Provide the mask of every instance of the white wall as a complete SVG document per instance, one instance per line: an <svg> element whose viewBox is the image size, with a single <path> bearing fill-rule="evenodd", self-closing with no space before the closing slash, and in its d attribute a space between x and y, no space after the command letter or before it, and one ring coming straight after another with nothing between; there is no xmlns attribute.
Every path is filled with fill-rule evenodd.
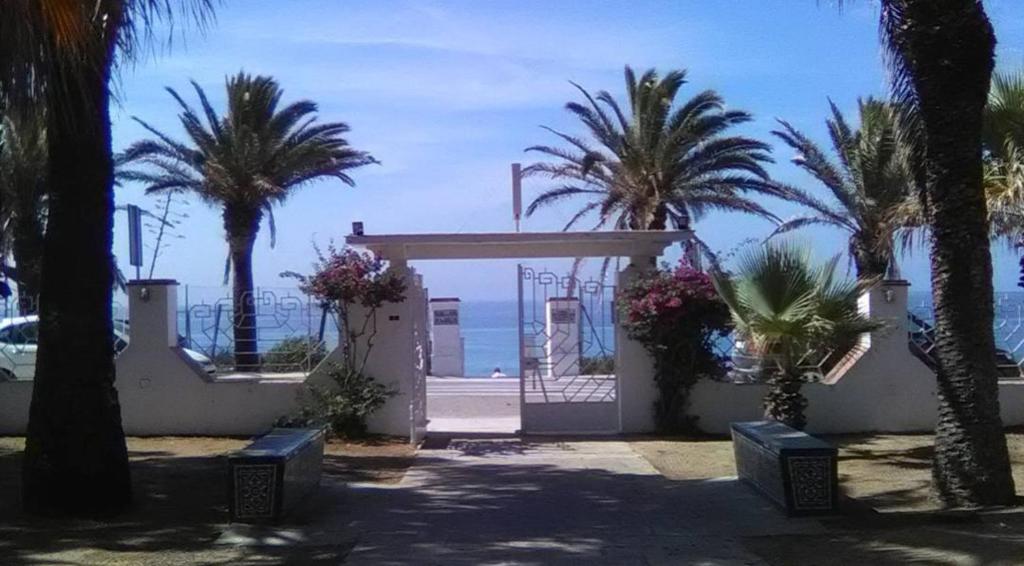
<svg viewBox="0 0 1024 566"><path fill-rule="evenodd" d="M129 284L132 343L117 359L117 383L125 430L132 435L255 435L264 432L279 417L297 410L303 381L243 376L209 377L177 347L176 282L142 281ZM906 311L907 285L889 282L861 300L862 310L889 323L886 329L872 333L857 353L838 366L823 383L804 386L808 401L808 431L818 433L931 431L936 413L934 374L910 353L907 344ZM378 310L375 344L366 372L399 393L369 420L372 432L409 436L412 404L417 399L413 323L426 298L411 268L395 266L411 285L406 302L387 305ZM657 396L650 357L640 344L616 333L616 365L619 378L619 419L622 432L653 431L653 404ZM690 413L698 417L698 426L709 433L727 434L730 422L761 419L765 386L701 381L692 391ZM23 434L26 428L32 381L0 383L0 434ZM1009 426L1024 425L1024 381L1005 381L999 384L1003 422ZM621 286L639 271L631 266L618 276Z"/></svg>
<svg viewBox="0 0 1024 566"><path fill-rule="evenodd" d="M369 430L374 433L404 436L410 436L412 404L415 398L415 367L414 318L423 307L424 293L412 268L397 262L392 262L391 270L403 277L407 284L406 300L399 304L387 303L376 311L376 335L372 338L373 346L365 368L365 373L396 392L382 408L371 416L368 422ZM352 321L362 321L366 317L358 307L352 314ZM357 347L357 351L364 351L365 343L369 336L364 336Z"/></svg>
<svg viewBox="0 0 1024 566"><path fill-rule="evenodd" d="M803 386L803 392L808 400L808 431L813 433L884 432L926 432L934 429L937 411L934 373L909 352L907 337L907 295L909 287L905 282L886 282L862 297L860 305L863 312L886 323L886 328L872 333L864 342L861 349L830 373L825 382ZM699 417L698 426L708 433L727 434L731 422L763 418L762 400L767 387L760 384L736 384L702 381L692 391L690 413ZM1001 382L1000 387L1001 413L1006 426L1024 425L1024 382Z"/></svg>
<svg viewBox="0 0 1024 566"><path fill-rule="evenodd" d="M264 379L254 376L235 378L210 378L177 346L176 283L171 280L130 282L128 289L131 323L131 339L129 345L116 360L116 381L125 432L131 435L258 435L269 429L275 420L297 408L297 397L302 389L302 381ZM32 381L0 383L0 434L24 434L27 424Z"/></svg>
<svg viewBox="0 0 1024 566"><path fill-rule="evenodd" d="M301 380L264 379L256 375L212 378L203 372L177 345L177 283L138 281L129 283L128 289L131 326L131 339L129 345L117 359L117 386L122 407L122 417L126 433L134 435L256 435L268 430L276 419L296 410L303 384Z"/></svg>
<svg viewBox="0 0 1024 566"><path fill-rule="evenodd" d="M642 344L629 338L622 326L615 328L615 369L618 380L618 391L620 430L625 433L649 432L655 430L654 406L658 393L653 377L653 360ZM650 257L631 258L631 264L617 274L616 284L618 289L623 289L646 270L654 268Z"/></svg>

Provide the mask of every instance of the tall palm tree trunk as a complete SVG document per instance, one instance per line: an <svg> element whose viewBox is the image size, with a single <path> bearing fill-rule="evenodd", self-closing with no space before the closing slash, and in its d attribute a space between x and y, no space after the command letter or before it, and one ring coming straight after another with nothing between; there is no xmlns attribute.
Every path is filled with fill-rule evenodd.
<svg viewBox="0 0 1024 566"><path fill-rule="evenodd" d="M851 241L850 246L850 253L853 259L854 266L858 277L863 279L882 278L886 276L890 262L888 258L876 252L872 249L877 245L873 242L857 242Z"/></svg>
<svg viewBox="0 0 1024 566"><path fill-rule="evenodd" d="M13 256L17 267L16 278L18 293L18 305L19 313L23 316L37 314L41 282L42 259L44 246L43 233L43 227L38 215L38 211L32 207L24 206L17 214L12 245Z"/></svg>
<svg viewBox="0 0 1024 566"><path fill-rule="evenodd" d="M252 263L252 253L262 214L261 209L244 206L230 206L225 208L223 216L233 271L233 328L235 365L237 371L258 371L260 366L257 341L256 315Z"/></svg>
<svg viewBox="0 0 1024 566"><path fill-rule="evenodd" d="M1014 486L1000 414L994 341L992 270L982 176L981 134L983 117L994 61L994 33L979 0L888 0L886 10L902 10L902 24L887 28L896 53L907 69L909 82L915 94L922 127L927 204L930 213L932 290L935 314L938 397L939 406L933 467L934 487L942 501L954 506L1005 505L1014 501Z"/></svg>
<svg viewBox="0 0 1024 566"><path fill-rule="evenodd" d="M116 31L107 30L108 39L89 49L96 60L86 64L72 57L55 60L47 82L51 122L48 136L50 200L43 256L38 355L23 466L23 504L31 512L67 512L93 515L117 512L131 501L130 472L115 381L112 317L113 168L112 164L108 82Z"/></svg>

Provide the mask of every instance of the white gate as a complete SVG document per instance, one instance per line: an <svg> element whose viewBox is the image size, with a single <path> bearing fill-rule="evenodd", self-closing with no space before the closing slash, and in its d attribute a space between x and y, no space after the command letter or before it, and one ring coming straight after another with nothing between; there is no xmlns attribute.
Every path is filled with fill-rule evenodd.
<svg viewBox="0 0 1024 566"><path fill-rule="evenodd" d="M520 265L518 271L519 338L520 346L520 391L522 431L527 434L578 433L615 433L619 431L618 383L614 366L614 288L594 280L582 281L574 277Z"/></svg>

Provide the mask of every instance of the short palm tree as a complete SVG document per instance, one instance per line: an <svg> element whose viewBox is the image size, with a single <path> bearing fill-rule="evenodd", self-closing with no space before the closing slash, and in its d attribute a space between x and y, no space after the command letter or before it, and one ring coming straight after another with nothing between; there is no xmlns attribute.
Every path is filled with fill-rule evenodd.
<svg viewBox="0 0 1024 566"><path fill-rule="evenodd" d="M775 365L768 370L769 390L765 399L766 416L802 430L806 424L805 410L807 402L800 390L805 379L798 363L808 352L847 350L859 334L875 329L879 326L858 311L858 298L874 281L863 279L853 281L837 278L836 271L839 255L819 267L812 263L809 251L785 243L769 242L748 251L739 257L737 274L733 277L717 270L713 274L713 281L720 295L730 309L737 333L750 345L753 352Z"/></svg>
<svg viewBox="0 0 1024 566"><path fill-rule="evenodd" d="M217 115L200 85L192 83L201 105L203 118L172 89L166 89L181 107L180 120L188 136L188 142L179 142L138 120L155 138L136 142L118 158L120 179L144 183L149 193L172 191L193 193L207 203L221 208L233 275L233 321L236 369L251 371L259 367L253 293L252 256L254 242L264 215L272 215L273 206L283 203L294 190L314 180L331 177L354 187L349 170L376 162L369 154L352 148L342 136L350 127L340 122L316 123L316 103L304 99L280 108L282 89L273 78L240 73L226 80L228 107L226 116Z"/></svg>
<svg viewBox="0 0 1024 566"><path fill-rule="evenodd" d="M895 262L895 241L899 233L922 225L913 187L913 178L908 153L902 146L898 128L898 114L890 104L871 98L858 101L860 124L854 131L834 103L830 103L832 115L826 122L837 164L819 146L787 122L780 120L782 129L772 133L798 153L792 162L813 176L831 194L833 202L826 202L810 193L789 185L779 185L789 199L809 209L809 213L786 220L779 225L773 235L812 225L825 225L837 227L849 233L849 255L860 277L882 277Z"/></svg>
<svg viewBox="0 0 1024 566"><path fill-rule="evenodd" d="M727 131L752 119L748 113L738 110L725 110L723 98L712 90L703 91L680 105L674 104L680 88L686 82L684 70L671 71L661 78L653 68L637 78L628 65L624 72L629 106L624 110L606 90L593 95L573 82L586 101L567 103L566 109L581 120L589 133L589 140L546 128L569 147L533 146L526 149L554 159L525 167L524 174L544 175L560 183L537 196L527 208L527 217L540 208L569 198L580 197L590 199L565 225L566 231L591 214L597 217L593 229L643 230L692 229L693 223L710 210L737 211L774 219L773 215L749 196L757 194L777 195L777 190L769 183L763 164L770 161L768 144L747 137L726 135Z"/></svg>

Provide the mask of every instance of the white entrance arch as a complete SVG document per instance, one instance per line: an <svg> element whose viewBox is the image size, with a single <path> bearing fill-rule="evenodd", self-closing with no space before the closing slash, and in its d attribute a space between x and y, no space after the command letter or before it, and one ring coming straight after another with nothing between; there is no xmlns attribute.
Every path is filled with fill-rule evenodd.
<svg viewBox="0 0 1024 566"><path fill-rule="evenodd" d="M410 290L406 303L388 306L379 313L375 346L366 367L369 374L388 385L398 393L370 421L371 430L381 433L407 435L417 442L426 432L426 334L425 297L421 279L407 262L425 260L459 260L623 257L629 260L628 266L616 275L616 286L627 284L639 274L652 268L668 246L692 239L691 231L603 231L599 232L564 232L348 235L346 244L370 251L388 262L391 269L405 280ZM641 345L631 341L617 324L615 330L615 390L613 410L606 408L560 406L526 407L526 395L521 395L522 433L544 433L645 432L653 429L653 405L656 395L650 358ZM520 359L528 362L531 357L521 339ZM525 374L530 363L521 363L521 388ZM520 309L524 303L520 292Z"/></svg>

